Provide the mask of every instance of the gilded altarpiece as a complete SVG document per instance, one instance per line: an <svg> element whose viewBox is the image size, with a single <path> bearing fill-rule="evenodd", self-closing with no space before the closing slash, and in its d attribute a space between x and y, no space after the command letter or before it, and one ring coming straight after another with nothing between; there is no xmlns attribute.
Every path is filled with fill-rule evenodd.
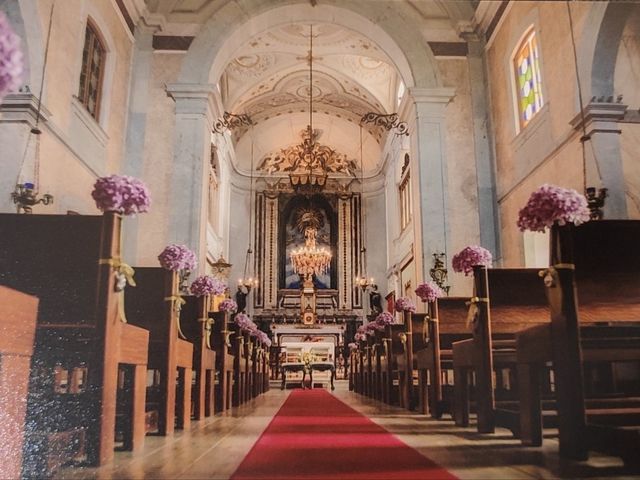
<svg viewBox="0 0 640 480"><path fill-rule="evenodd" d="M305 206L309 199L295 195L291 192L277 192L263 191L256 194L256 219L254 268L260 282L254 297L254 307L266 311L278 310L279 293L284 289L295 288L296 284L292 279L287 252L300 243L295 230L295 209ZM323 224L319 230L319 246L330 248L333 255L331 266L327 274L318 279L317 288L337 290L338 309L346 312L362 308L362 292L354 287L354 279L360 268L362 242L361 238L360 205L360 194L328 193L316 196L315 201L309 204L320 208Z"/></svg>

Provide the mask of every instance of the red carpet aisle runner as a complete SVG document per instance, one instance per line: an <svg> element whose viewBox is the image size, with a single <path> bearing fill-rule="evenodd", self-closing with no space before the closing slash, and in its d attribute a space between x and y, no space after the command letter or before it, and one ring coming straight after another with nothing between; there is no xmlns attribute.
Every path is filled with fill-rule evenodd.
<svg viewBox="0 0 640 480"><path fill-rule="evenodd" d="M294 390L233 475L231 479L330 479L334 480L353 479L456 479L453 475L402 442L387 431L322 389L309 390Z"/></svg>

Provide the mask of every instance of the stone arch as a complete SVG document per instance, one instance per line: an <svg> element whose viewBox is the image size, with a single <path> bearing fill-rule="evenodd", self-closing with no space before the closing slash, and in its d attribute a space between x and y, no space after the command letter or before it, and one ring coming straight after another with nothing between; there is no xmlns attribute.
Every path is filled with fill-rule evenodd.
<svg viewBox="0 0 640 480"><path fill-rule="evenodd" d="M407 87L440 87L440 77L433 54L421 34L419 26L414 24L415 13L403 4L394 6L363 0L350 0L337 8L338 0L327 0L326 4L313 7L299 0L276 0L269 2L252 2L248 0L238 0L226 4L208 20L190 46L181 71L179 82L204 84L217 82L227 64L233 58L234 50L255 35L274 27L290 23L292 18L302 21L318 21L336 24L355 31L374 41L391 59Z"/></svg>

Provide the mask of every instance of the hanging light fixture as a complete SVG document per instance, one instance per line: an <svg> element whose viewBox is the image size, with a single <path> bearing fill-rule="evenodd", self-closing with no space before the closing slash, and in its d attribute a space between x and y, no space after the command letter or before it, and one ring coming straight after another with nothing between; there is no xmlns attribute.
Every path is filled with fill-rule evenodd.
<svg viewBox="0 0 640 480"><path fill-rule="evenodd" d="M245 258L243 273L243 277L239 278L237 283L239 289L245 289L244 295L249 293L251 289L258 286L258 280L251 272L250 263L253 252L252 247L252 236L254 221L253 207L254 203L254 183L253 179L254 159L253 126L251 126L251 153L250 176L250 195L249 199L250 203L250 213L249 218L250 222L249 227L249 233L248 246Z"/></svg>
<svg viewBox="0 0 640 480"><path fill-rule="evenodd" d="M361 205L360 204L362 221L361 230L362 239L361 252L361 269L358 275L356 276L355 281L356 286L358 286L364 291L373 286L374 284L374 277L367 277L367 252L365 243L366 233L366 216L364 206L364 178L363 155L362 124L360 126L359 136L360 148L360 167L361 177L360 181L361 185L361 195L360 199Z"/></svg>
<svg viewBox="0 0 640 480"><path fill-rule="evenodd" d="M295 147L296 153L289 176L291 185L296 192L303 193L316 193L323 190L326 184L328 177L327 162L335 152L328 147L320 145L316 141L318 134L313 128L313 26L310 24L309 47L308 61L309 65L309 123L302 135L303 142Z"/></svg>
<svg viewBox="0 0 640 480"><path fill-rule="evenodd" d="M11 194L12 199L17 208L17 213L31 214L34 206L38 204L48 205L53 203L54 197L50 194L43 194L40 198L39 194L40 148L40 137L42 133L39 127L41 116L42 99L46 68L48 57L52 25L52 21L55 3L55 0L51 6L48 30L46 42L43 62L41 83L39 93L35 127L30 130L26 144L14 191ZM35 143L34 152L34 162L33 177L27 181L20 182L25 162L30 149L31 140Z"/></svg>

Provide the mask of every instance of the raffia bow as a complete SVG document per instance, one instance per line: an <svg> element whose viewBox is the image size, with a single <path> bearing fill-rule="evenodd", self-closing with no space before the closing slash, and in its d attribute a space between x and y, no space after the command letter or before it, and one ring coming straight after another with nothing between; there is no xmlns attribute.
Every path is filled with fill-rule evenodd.
<svg viewBox="0 0 640 480"><path fill-rule="evenodd" d="M100 259L98 263L101 265L107 265L113 268L116 279L115 291L119 293L118 304L118 316L123 323L127 323L125 307L125 303L124 292L127 285L134 287L136 286L134 278L135 270L129 265L123 262L119 258Z"/></svg>
<svg viewBox="0 0 640 480"><path fill-rule="evenodd" d="M212 349L211 345L210 340L212 329L213 319L207 317L205 318L199 318L198 321L203 323L204 324L205 334L205 343L207 347L207 348Z"/></svg>
<svg viewBox="0 0 640 480"><path fill-rule="evenodd" d="M186 336L184 334L181 330L180 317L180 313L182 306L187 302L179 295L173 295L164 298L165 301L172 302L172 307L176 313L176 320L178 333L181 338L186 340Z"/></svg>
<svg viewBox="0 0 640 480"><path fill-rule="evenodd" d="M488 303L489 299L485 297L481 297L473 296L466 304L469 308L466 323L467 327L476 322L478 317L479 313L478 303Z"/></svg>

